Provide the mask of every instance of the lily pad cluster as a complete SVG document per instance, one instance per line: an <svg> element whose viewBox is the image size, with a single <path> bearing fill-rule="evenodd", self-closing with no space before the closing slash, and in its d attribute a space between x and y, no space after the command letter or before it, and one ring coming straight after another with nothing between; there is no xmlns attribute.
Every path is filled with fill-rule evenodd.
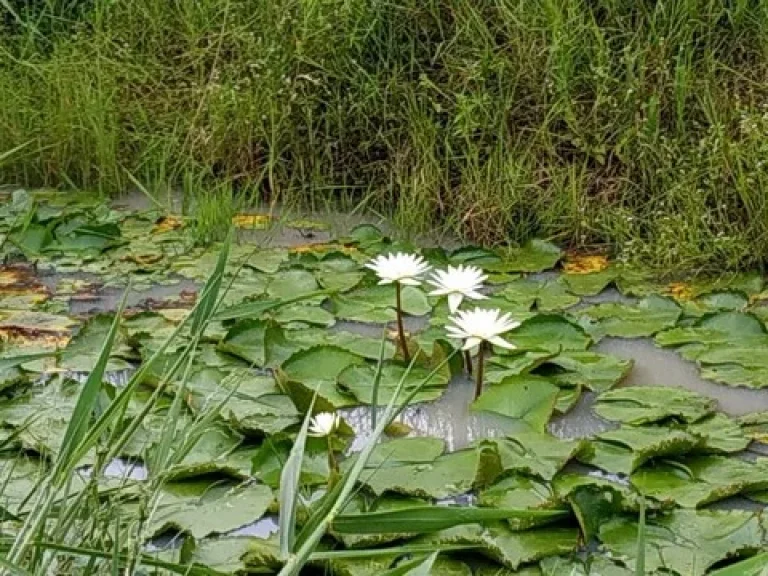
<svg viewBox="0 0 768 576"><path fill-rule="evenodd" d="M476 247L420 249L422 258L435 267L470 265L481 269L493 286L476 305L509 314L521 323L504 336L515 348L489 348L485 364L487 388L468 409L497 415L502 435L449 452L443 439L395 428L366 463L353 498L332 522L312 566L336 575L421 574L631 575L643 560L647 574L747 574L768 556L768 518L759 507L768 501L768 460L745 450L768 439L768 416L758 413L735 419L719 412L713 400L676 387L619 387L633 363L592 349L603 337L649 337L699 365L703 376L728 385L768 387L762 277L752 275L662 285L649 273L621 267L599 257L577 258L542 240L522 246L493 250ZM103 500L127 522L146 515L146 547L162 560L218 574L279 572L284 563L274 519L280 512L280 478L306 412L335 414L333 438L307 438L299 476L304 508L296 512L299 525L309 517L338 473L354 465L353 430L343 418L349 408L387 405L400 385L415 404L438 400L466 368L457 343L446 334L450 306L419 286L401 286L402 331L393 330L399 314L391 290L363 265L373 257L416 248L388 238L373 226L360 226L339 239L294 247L235 246L226 265L221 299L203 336L197 339L183 322L196 295L128 306L121 320L97 407L103 411L119 393L126 376L141 368L142 382L124 408L127 414L147 413L111 464L117 472L103 481ZM0 211L0 393L1 503L8 535L30 510L36 485L50 472L76 404L114 320L113 311L73 314L74 304L94 301L112 287L179 283L186 278L197 290L217 265L217 247L195 247L184 232L184 220L175 216L117 211L97 201L18 193ZM551 433L553 419L594 398L593 412L607 423L593 438L558 438ZM170 417L172 434L205 422L170 470L153 467L167 447ZM150 514L140 505L146 477L166 476ZM82 491L98 453L85 454L69 495ZM638 558L637 539L640 510L646 515L645 559ZM727 509L711 506L736 496L755 503L753 508ZM196 351L168 383L166 373L191 345ZM611 285L626 297L616 301L592 300ZM261 227L261 220L243 216L238 223ZM146 407L159 389L163 400ZM557 267L557 274L531 275Z"/></svg>

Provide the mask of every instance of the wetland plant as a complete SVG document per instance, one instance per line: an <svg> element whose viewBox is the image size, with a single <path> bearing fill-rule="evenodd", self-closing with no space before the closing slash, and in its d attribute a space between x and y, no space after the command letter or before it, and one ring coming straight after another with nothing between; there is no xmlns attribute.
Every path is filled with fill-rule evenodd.
<svg viewBox="0 0 768 576"><path fill-rule="evenodd" d="M479 397L482 391L484 368L484 353L489 345L494 345L508 349L515 349L514 345L503 339L501 335L519 326L520 323L512 319L509 313L501 314L500 309L488 309L476 308L470 311L459 311L448 319L454 324L446 327L449 338L464 340L462 351L469 352L477 348L476 363L477 361L475 398Z"/></svg>
<svg viewBox="0 0 768 576"><path fill-rule="evenodd" d="M423 275L429 270L430 266L421 256L414 254L399 253L378 256L367 263L366 267L374 271L379 278L379 285L395 284L398 338L406 363L411 362L402 317L402 285L417 286L421 284Z"/></svg>

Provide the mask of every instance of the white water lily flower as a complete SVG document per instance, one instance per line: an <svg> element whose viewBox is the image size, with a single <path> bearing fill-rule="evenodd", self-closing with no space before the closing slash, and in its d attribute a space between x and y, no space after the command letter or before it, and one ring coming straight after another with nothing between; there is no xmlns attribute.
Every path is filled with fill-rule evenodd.
<svg viewBox="0 0 768 576"><path fill-rule="evenodd" d="M310 422L309 435L316 437L330 436L338 427L340 422L340 415L327 412L322 412L313 417Z"/></svg>
<svg viewBox="0 0 768 576"><path fill-rule="evenodd" d="M457 339L465 340L462 350L468 350L474 348L483 342L487 342L508 349L515 349L514 345L501 338L500 335L519 326L519 322L513 320L509 313L501 315L500 309L486 309L476 308L470 311L461 311L448 319L456 326L445 326L449 337Z"/></svg>
<svg viewBox="0 0 768 576"><path fill-rule="evenodd" d="M406 285L419 285L421 282L421 277L428 271L430 267L421 256L415 254L397 253L396 254L380 255L364 266L374 271L380 278L379 284L390 284L396 282Z"/></svg>
<svg viewBox="0 0 768 576"><path fill-rule="evenodd" d="M452 314L456 312L464 298L479 300L487 297L478 291L482 286L487 277L482 270L476 267L459 265L458 267L448 266L447 270L436 270L428 282L437 288L430 292L430 296L448 296L449 309Z"/></svg>

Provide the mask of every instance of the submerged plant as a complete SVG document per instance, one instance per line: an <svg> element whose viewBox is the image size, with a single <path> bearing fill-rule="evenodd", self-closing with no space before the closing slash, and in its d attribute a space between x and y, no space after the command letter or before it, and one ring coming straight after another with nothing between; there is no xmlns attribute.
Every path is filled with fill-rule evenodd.
<svg viewBox="0 0 768 576"><path fill-rule="evenodd" d="M428 271L430 267L421 256L399 252L395 254L381 255L364 265L375 272L379 278L379 285L395 284L396 292L396 308L398 335L404 358L406 362L410 362L410 358L402 318L402 285L419 286L422 281L421 277Z"/></svg>
<svg viewBox="0 0 768 576"><path fill-rule="evenodd" d="M454 325L448 325L446 329L449 337L465 341L461 349L468 352L477 347L477 358L475 398L479 397L482 390L484 367L484 353L489 343L508 349L515 349L514 345L501 338L501 335L517 327L520 323L512 319L509 313L502 315L499 309L486 309L476 308L470 311L460 311L449 319Z"/></svg>
<svg viewBox="0 0 768 576"><path fill-rule="evenodd" d="M479 300L488 298L480 292L487 277L482 270L476 267L460 265L456 267L448 266L447 270L436 270L428 281L436 288L429 293L433 296L447 296L450 314L456 314L464 298ZM472 364L470 351L465 349L464 354L465 367L468 373L472 374Z"/></svg>

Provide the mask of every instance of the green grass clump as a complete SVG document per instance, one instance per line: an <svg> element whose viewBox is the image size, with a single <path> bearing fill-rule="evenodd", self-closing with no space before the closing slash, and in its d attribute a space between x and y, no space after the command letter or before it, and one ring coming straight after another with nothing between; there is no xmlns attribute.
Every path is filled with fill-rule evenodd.
<svg viewBox="0 0 768 576"><path fill-rule="evenodd" d="M483 3L466 0L136 0L130 1L0 0L0 153L25 145L0 163L0 181L33 185L94 188L112 194L132 186L132 176L153 192L195 181L200 193L224 183L237 194L312 208L358 204L385 212L403 227L416 232L441 227L487 244L545 235L571 246L611 245L622 258L668 267L717 270L762 265L768 260L767 141L768 8L762 2L693 0L489 0Z"/></svg>

